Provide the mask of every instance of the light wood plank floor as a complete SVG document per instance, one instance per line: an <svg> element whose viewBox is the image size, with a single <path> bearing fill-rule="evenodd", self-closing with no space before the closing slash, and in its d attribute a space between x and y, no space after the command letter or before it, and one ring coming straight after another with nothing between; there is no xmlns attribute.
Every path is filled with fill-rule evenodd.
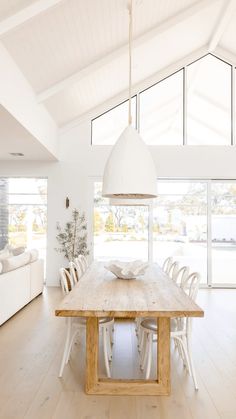
<svg viewBox="0 0 236 419"><path fill-rule="evenodd" d="M73 350L69 365L65 368L62 380L57 377L61 359L65 329L64 319L54 317L54 308L62 297L58 288L50 288L22 310L0 328L0 419L44 419L48 418L59 419L189 419L236 419L236 290L200 290L198 302L205 311L205 319L194 319L193 347L200 391L195 392L191 378L187 375L177 354L172 347L172 394L168 397L102 396L87 396L84 392L85 351L84 340L85 336L83 332ZM142 377L139 369L134 324L127 322L117 322L115 330L115 341L113 358L113 377ZM104 374L103 359L100 361L100 375Z"/></svg>

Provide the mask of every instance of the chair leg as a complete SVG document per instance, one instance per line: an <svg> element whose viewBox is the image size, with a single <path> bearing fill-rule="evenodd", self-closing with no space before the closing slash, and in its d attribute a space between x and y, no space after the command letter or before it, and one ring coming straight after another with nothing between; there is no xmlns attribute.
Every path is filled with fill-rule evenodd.
<svg viewBox="0 0 236 419"><path fill-rule="evenodd" d="M59 378L61 378L63 374L64 367L66 363L68 352L70 342L71 330L71 319L70 317L66 319L67 321L67 330L65 343L63 355L61 364L59 374Z"/></svg>
<svg viewBox="0 0 236 419"><path fill-rule="evenodd" d="M184 364L186 367L191 377L191 371L189 359L187 347L186 343L183 338L184 337L175 337L176 341L177 339L178 344L181 348L181 349L183 356L184 360Z"/></svg>
<svg viewBox="0 0 236 419"><path fill-rule="evenodd" d="M79 330L76 330L72 336L72 338L71 338L67 354L66 360L66 364L68 363L70 356L73 345L75 341L75 339L77 335L79 332Z"/></svg>
<svg viewBox="0 0 236 419"><path fill-rule="evenodd" d="M140 330L140 328L141 318L136 318L135 321L136 323L135 330L137 337L138 337Z"/></svg>
<svg viewBox="0 0 236 419"><path fill-rule="evenodd" d="M103 345L104 357L105 365L107 376L108 377L110 378L111 377L109 361L107 342L108 341L106 327L102 327L103 341Z"/></svg>
<svg viewBox="0 0 236 419"><path fill-rule="evenodd" d="M137 335L138 341L137 345L138 347L138 351L141 352L142 352L142 348L144 341L144 331L141 326L139 329L138 337Z"/></svg>
<svg viewBox="0 0 236 419"><path fill-rule="evenodd" d="M147 356L147 363L145 379L149 379L150 375L152 360L152 352L153 348L152 335L153 334L149 333L147 335L147 350L146 348Z"/></svg>
<svg viewBox="0 0 236 419"><path fill-rule="evenodd" d="M111 331L111 326L109 326L106 329L106 333L107 343L108 357L110 363L112 360L112 345L110 337Z"/></svg>
<svg viewBox="0 0 236 419"><path fill-rule="evenodd" d="M113 338L114 326L113 328L114 324L113 324L109 326L108 327L109 336L110 340L110 344L113 345L114 343L114 336Z"/></svg>
<svg viewBox="0 0 236 419"><path fill-rule="evenodd" d="M190 344L189 338L187 336L186 341L186 345L189 359L190 369L194 384L195 388L195 390L197 390L199 389L197 380L196 376L195 369L192 356Z"/></svg>
<svg viewBox="0 0 236 419"><path fill-rule="evenodd" d="M178 350L179 356L182 358L183 362L185 368L186 366L186 361L182 346L179 340L177 339L175 339L176 345Z"/></svg>
<svg viewBox="0 0 236 419"><path fill-rule="evenodd" d="M142 341L141 343L139 353L140 351L140 369L143 371L145 367L147 356L147 334L143 329L142 332Z"/></svg>

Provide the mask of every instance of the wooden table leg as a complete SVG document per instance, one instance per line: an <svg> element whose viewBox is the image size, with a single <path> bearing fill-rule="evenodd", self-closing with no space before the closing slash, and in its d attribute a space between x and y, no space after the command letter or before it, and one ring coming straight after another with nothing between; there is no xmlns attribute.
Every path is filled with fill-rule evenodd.
<svg viewBox="0 0 236 419"><path fill-rule="evenodd" d="M157 361L157 377L159 383L166 392L166 394L170 394L170 318L158 318L157 321L158 326Z"/></svg>
<svg viewBox="0 0 236 419"><path fill-rule="evenodd" d="M92 318L87 318L86 329L86 392L89 393L93 392L98 382L98 359L99 339L98 318L94 317L90 317Z"/></svg>
<svg viewBox="0 0 236 419"><path fill-rule="evenodd" d="M158 350L157 369L158 371L157 380L140 380L132 379L128 380L122 379L99 379L98 374L98 358L99 338L98 319L94 317L87 319L86 338L86 393L89 394L126 395L170 395L170 318L161 318L157 319L158 325Z"/></svg>

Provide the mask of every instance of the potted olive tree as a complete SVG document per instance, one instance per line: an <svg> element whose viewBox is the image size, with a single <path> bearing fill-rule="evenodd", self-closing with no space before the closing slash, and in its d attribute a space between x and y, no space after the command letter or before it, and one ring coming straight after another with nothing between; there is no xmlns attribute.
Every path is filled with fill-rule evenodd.
<svg viewBox="0 0 236 419"><path fill-rule="evenodd" d="M62 253L65 258L70 262L72 261L80 255L88 256L89 252L87 248L87 224L84 213L80 214L79 210L75 208L72 212L72 220L66 223L64 228L61 227L59 223L57 223L57 234L56 238L59 244L59 247L55 249L57 252Z"/></svg>

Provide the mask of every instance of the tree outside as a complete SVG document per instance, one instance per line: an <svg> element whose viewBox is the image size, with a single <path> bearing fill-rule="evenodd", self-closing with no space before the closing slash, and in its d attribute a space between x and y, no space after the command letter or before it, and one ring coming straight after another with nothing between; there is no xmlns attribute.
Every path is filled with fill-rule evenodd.
<svg viewBox="0 0 236 419"><path fill-rule="evenodd" d="M113 214L114 213L110 212L109 213L106 219L105 226L105 232L114 232L115 230L115 226Z"/></svg>

